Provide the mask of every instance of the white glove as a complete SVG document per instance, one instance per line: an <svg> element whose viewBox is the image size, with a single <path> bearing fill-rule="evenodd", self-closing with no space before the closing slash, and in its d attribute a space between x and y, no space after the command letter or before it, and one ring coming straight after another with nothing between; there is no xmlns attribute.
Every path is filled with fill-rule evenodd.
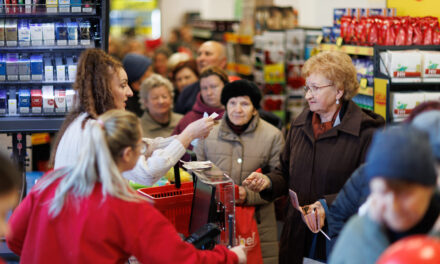
<svg viewBox="0 0 440 264"><path fill-rule="evenodd" d="M245 246L243 245L238 245L240 246L236 246L230 249L230 251L234 252L237 256L239 261L238 263L241 264L246 264L247 260L247 258L245 250Z"/></svg>

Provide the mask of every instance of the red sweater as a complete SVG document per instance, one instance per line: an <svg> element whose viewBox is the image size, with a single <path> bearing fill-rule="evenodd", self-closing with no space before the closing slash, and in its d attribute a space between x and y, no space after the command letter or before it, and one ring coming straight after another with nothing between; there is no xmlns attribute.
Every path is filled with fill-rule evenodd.
<svg viewBox="0 0 440 264"><path fill-rule="evenodd" d="M239 263L236 254L221 246L217 246L211 251L202 251L195 249L193 245L182 241L172 224L158 211L147 202L129 202L109 196L104 201L101 189L101 184L97 183L89 197L74 201L72 195L67 199L62 210L58 216L51 218L48 214L49 203L52 199L59 180L40 193L34 189L15 210L10 219L10 232L7 238L7 243L10 249L21 257L20 263L125 263L132 254L142 263Z"/></svg>

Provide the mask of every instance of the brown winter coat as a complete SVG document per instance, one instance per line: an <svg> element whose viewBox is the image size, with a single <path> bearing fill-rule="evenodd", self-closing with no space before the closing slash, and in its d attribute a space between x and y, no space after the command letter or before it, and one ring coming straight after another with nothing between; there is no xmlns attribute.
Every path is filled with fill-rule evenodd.
<svg viewBox="0 0 440 264"><path fill-rule="evenodd" d="M307 107L292 123L286 139L286 144L280 158L280 166L268 174L272 182L272 188L260 193L262 197L270 201L279 196L287 194L289 188L297 192L300 205L306 205L324 198L329 206L339 191L355 169L364 161L369 144L376 129L384 124L384 118L368 110L363 110L350 100L344 104L340 112L341 123L323 134L315 141L312 126L312 113ZM309 257L313 234L303 222L299 213L288 203L286 221L282 233L280 244L280 263L302 263L304 257ZM325 238L318 233L316 252L314 256L319 259L325 259Z"/></svg>
<svg viewBox="0 0 440 264"><path fill-rule="evenodd" d="M284 146L284 139L280 130L263 120L257 114L253 119L246 130L239 136L234 133L229 127L226 122L226 113L219 125L216 125L205 140L200 140L195 149L198 160L210 160L232 178L235 184L241 185L242 181L246 178L254 171L261 167L264 171L268 171L272 170L279 165L279 156ZM257 219L259 233L263 258L265 264L278 264L278 247L276 221L274 207L273 203L262 199L258 193L246 190L247 196L245 205L249 205L256 206L255 215Z"/></svg>

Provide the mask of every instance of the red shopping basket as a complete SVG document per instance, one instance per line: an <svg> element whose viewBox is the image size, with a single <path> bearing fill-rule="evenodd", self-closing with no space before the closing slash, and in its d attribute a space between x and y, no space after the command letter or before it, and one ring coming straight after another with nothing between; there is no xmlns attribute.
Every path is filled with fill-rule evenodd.
<svg viewBox="0 0 440 264"><path fill-rule="evenodd" d="M168 185L157 187L137 189L139 193L146 196L154 201L154 206L167 218L172 222L178 232L186 236L189 236L189 224L190 218L194 188L192 182L182 184L180 189L178 189L173 185Z"/></svg>

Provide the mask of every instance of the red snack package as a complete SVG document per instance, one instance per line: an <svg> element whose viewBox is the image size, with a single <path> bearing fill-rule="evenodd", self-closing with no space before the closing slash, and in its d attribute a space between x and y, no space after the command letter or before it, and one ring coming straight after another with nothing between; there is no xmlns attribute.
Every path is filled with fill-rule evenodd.
<svg viewBox="0 0 440 264"><path fill-rule="evenodd" d="M367 45L367 36L366 31L367 19L366 17L362 17L358 23L357 22L356 33L358 42L357 45Z"/></svg>
<svg viewBox="0 0 440 264"><path fill-rule="evenodd" d="M412 45L422 45L423 41L423 36L419 18L415 18L412 20L413 34Z"/></svg>
<svg viewBox="0 0 440 264"><path fill-rule="evenodd" d="M413 36L414 30L411 21L412 20L411 17L406 17L406 38L405 45L412 45L413 43Z"/></svg>
<svg viewBox="0 0 440 264"><path fill-rule="evenodd" d="M439 25L438 20L435 20L434 29L433 27L432 44L435 45L440 45L440 29Z"/></svg>
<svg viewBox="0 0 440 264"><path fill-rule="evenodd" d="M378 45L385 45L386 32L387 31L383 30L384 17L382 16L377 16L375 19L377 27L378 33Z"/></svg>
<svg viewBox="0 0 440 264"><path fill-rule="evenodd" d="M432 45L432 33L431 21L430 17L423 17L421 21L422 25L423 41L423 45Z"/></svg>
<svg viewBox="0 0 440 264"><path fill-rule="evenodd" d="M395 41L395 36L394 31L392 27L393 26L393 22L391 18L385 18L384 20L383 18L382 31L382 36L384 37L383 42L384 40L383 45L394 45Z"/></svg>
<svg viewBox="0 0 440 264"><path fill-rule="evenodd" d="M394 17L394 25L393 25L395 37L395 44L396 46L405 45L406 43L406 31L404 28L403 24L405 21L404 17L403 19L396 17Z"/></svg>
<svg viewBox="0 0 440 264"><path fill-rule="evenodd" d="M380 45L378 42L378 36L379 32L378 31L378 27L374 18L369 18L369 22L367 26L367 32L368 38L367 40L369 45L373 45L376 43L378 43Z"/></svg>
<svg viewBox="0 0 440 264"><path fill-rule="evenodd" d="M352 18L348 16L345 16L341 18L341 28L340 26L341 31L340 35L344 40L345 43L348 43L350 40L349 36L348 38L348 33L347 33L349 26L351 23Z"/></svg>

